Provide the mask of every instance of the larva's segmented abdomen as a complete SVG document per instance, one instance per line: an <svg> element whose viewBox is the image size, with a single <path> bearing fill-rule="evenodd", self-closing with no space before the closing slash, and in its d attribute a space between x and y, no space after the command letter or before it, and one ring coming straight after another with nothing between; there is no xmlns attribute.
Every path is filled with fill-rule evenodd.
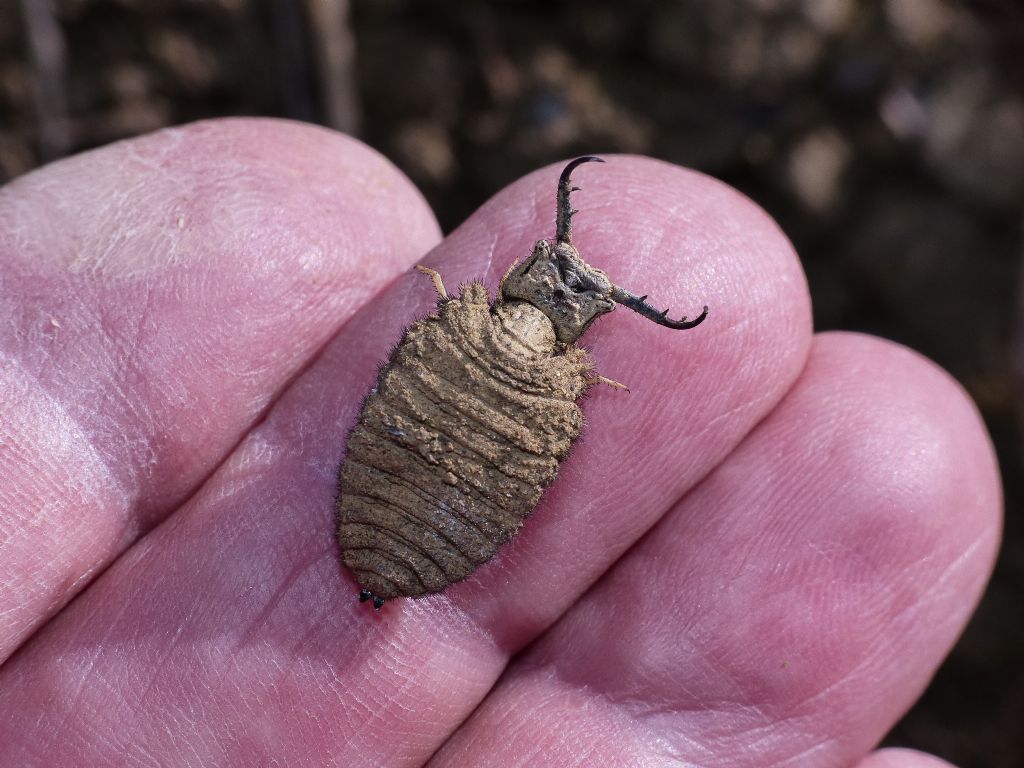
<svg viewBox="0 0 1024 768"><path fill-rule="evenodd" d="M497 547L514 535L552 480L582 426L582 414L575 401L586 386L584 377L590 366L586 354L576 346L557 356L550 322L531 305L500 306L492 310L482 285L470 284L459 298L443 304L439 314L409 328L371 393L350 439L340 475L339 534L345 564L354 572L362 588L382 598L428 595L464 578L494 555Z"/></svg>

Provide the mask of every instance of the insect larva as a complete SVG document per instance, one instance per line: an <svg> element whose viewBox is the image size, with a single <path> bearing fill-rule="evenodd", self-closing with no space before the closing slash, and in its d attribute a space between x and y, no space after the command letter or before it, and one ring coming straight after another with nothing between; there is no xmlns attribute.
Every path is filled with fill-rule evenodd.
<svg viewBox="0 0 1024 768"><path fill-rule="evenodd" d="M623 389L622 385L594 374L592 359L575 342L596 318L621 304L667 328L689 329L704 321L708 307L695 320L671 320L640 297L612 284L604 272L585 263L572 243L571 172L583 163L604 161L589 155L569 162L558 180L555 240L539 240L528 259L511 267L500 282L497 299L492 303L483 283L466 284L457 298L448 296L438 272L421 266L417 268L432 277L439 296L437 313L411 325L380 374L349 437L347 456L339 469L338 534L343 560L361 586L360 599L380 608L387 598L427 596L463 579L493 557L498 547L513 537L539 501L580 432L584 416L576 402L588 387L599 382Z"/></svg>

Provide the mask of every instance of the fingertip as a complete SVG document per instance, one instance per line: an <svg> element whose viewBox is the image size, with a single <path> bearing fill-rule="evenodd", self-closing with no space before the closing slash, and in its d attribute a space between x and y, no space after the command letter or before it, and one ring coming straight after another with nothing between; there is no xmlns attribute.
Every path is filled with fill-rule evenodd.
<svg viewBox="0 0 1024 768"><path fill-rule="evenodd" d="M1002 493L999 469L994 447L978 408L960 383L932 360L898 343L860 333L832 332L817 335L811 364L817 372L828 373L847 391L841 395L857 399L863 406L850 414L873 476L865 482L890 489L893 499L907 499L904 511L923 542L933 535L950 547L946 555L955 562L967 553L979 566L976 575L984 581L993 567L1002 525Z"/></svg>

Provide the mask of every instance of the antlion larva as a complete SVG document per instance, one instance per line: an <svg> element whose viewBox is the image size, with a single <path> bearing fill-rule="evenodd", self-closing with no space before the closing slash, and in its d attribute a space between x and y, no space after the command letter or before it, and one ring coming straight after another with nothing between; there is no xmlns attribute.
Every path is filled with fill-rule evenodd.
<svg viewBox="0 0 1024 768"><path fill-rule="evenodd" d="M594 373L590 355L574 343L594 320L620 303L668 329L690 329L705 320L707 308L695 320L671 320L640 297L612 284L604 272L585 263L572 243L571 172L583 163L604 161L589 155L570 161L558 179L555 241L539 240L527 260L513 265L501 281L494 303L482 283L466 284L458 298L448 296L439 273L421 266L416 268L432 277L439 296L437 313L410 325L379 377L349 438L347 455L340 467L337 532L345 565L353 572L361 588L359 599L380 608L388 598L431 595L468 576L516 533L536 506L580 432L584 417L576 401L594 383L624 386Z"/></svg>

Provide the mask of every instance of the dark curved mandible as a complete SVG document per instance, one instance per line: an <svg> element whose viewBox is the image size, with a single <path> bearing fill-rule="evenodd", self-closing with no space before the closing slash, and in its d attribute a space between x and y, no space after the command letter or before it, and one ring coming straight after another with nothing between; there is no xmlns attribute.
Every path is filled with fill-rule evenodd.
<svg viewBox="0 0 1024 768"><path fill-rule="evenodd" d="M580 165L591 162L606 162L597 156L583 156L573 160L565 167L560 176L558 184L557 197L556 232L556 241L567 244L571 244L572 232L572 215L578 211L571 209L570 194L580 188L571 186L571 173Z"/></svg>
<svg viewBox="0 0 1024 768"><path fill-rule="evenodd" d="M617 286L613 286L611 297L615 302L624 306L660 325L674 329L689 329L699 325L707 316L709 308L705 305L702 312L696 319L688 320L685 316L676 321L668 318L668 309L660 312L646 302L647 296L637 296Z"/></svg>

